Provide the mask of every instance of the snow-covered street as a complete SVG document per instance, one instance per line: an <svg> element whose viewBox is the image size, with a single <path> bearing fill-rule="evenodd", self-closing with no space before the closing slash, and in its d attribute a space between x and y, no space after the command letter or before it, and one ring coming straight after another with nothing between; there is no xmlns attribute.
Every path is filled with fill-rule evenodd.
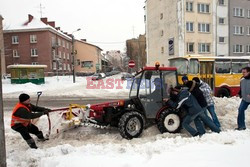
<svg viewBox="0 0 250 167"><path fill-rule="evenodd" d="M7 165L11 167L22 166L54 167L81 166L90 166L129 167L133 166L140 167L149 167L159 165L180 167L178 166L207 167L211 166L228 167L234 167L238 166L245 167L249 166L248 156L250 155L250 130L240 131L235 131L237 115L237 111L240 101L238 97L230 98L214 98L217 115L222 125L222 132L219 134L209 132L201 137L191 137L183 130L178 134L160 133L156 126L150 127L144 131L141 137L131 140L122 139L117 129L113 128L102 129L93 127L87 127L83 126L65 131L57 134L56 129L60 121L58 113L51 114L52 128L52 133L49 140L44 142L37 142L39 149L29 149L27 145L20 135L10 128L10 121L11 111L4 111L5 131L6 135ZM59 78L55 77L46 78L46 84L42 85L27 84L19 85L11 85L9 79L3 80L3 98L14 98L18 99L18 95L22 92L28 93L35 98L37 91L43 91L43 96L64 97L80 97L119 98L128 96L127 81L122 82L122 88L116 89L86 89L87 81L85 77L77 77L75 85L72 82L72 77L64 76ZM45 134L48 130L48 121L46 116L42 116L38 123L38 127L42 129ZM246 118L247 127L250 128L250 108L247 109ZM119 74L113 79L120 78Z"/></svg>

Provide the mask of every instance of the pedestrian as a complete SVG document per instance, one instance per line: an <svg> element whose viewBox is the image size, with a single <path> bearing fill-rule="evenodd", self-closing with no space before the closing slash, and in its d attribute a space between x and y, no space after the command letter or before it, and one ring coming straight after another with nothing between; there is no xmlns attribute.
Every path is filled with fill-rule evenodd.
<svg viewBox="0 0 250 167"><path fill-rule="evenodd" d="M171 94L173 94L172 97L175 96L176 101L174 101L171 99L166 98L164 100L168 106L178 109L182 107L183 107L187 110L187 114L184 119L182 123L183 128L187 130L192 136L202 135L206 132L203 132L203 134L200 134L198 129L204 129L202 122L206 125L214 132L220 133L220 129L214 124L210 118L205 115L203 110L199 104L196 99L189 91L185 89L180 89L182 88L178 86L176 87L171 89ZM195 121L196 129L195 129L189 124L194 121Z"/></svg>
<svg viewBox="0 0 250 167"><path fill-rule="evenodd" d="M242 99L240 105L238 109L238 113L237 122L238 128L237 126L236 130L244 130L246 129L245 120L245 111L250 103L250 67L246 67L242 69L242 71L243 77L241 78L240 85L240 90L238 94Z"/></svg>
<svg viewBox="0 0 250 167"><path fill-rule="evenodd" d="M212 90L210 86L205 82L204 82L197 77L195 77L191 80L194 80L197 84L197 85L202 92L205 98L207 104L207 108L206 108L207 110L205 110L205 114L208 115L207 111L208 110L212 118L213 121L218 128L222 127L221 126L216 114L215 110L214 101L212 97Z"/></svg>
<svg viewBox="0 0 250 167"><path fill-rule="evenodd" d="M44 141L48 139L44 137L43 132L38 129L38 127L31 123L31 120L39 117L43 115L48 113L51 109L36 106L30 103L30 96L24 93L19 95L19 101L14 108L12 113L11 122L11 128L16 131L20 133L23 138L31 148L37 149L37 146L34 140L30 135L30 133L36 135L40 141Z"/></svg>

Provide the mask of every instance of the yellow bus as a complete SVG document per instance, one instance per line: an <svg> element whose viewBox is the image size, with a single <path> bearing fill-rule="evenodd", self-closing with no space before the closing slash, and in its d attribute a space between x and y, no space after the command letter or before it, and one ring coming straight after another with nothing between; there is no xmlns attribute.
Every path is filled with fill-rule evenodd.
<svg viewBox="0 0 250 167"><path fill-rule="evenodd" d="M220 57L212 57L208 56L206 57L198 55L189 55L187 56L171 58L169 60L170 67L171 66L177 67L178 79L179 83L183 83L182 82L181 78L186 75L190 81L194 77L199 77L203 81L209 84L214 91L214 95L218 97L224 97L235 96L239 92L240 86L240 80L242 76L241 69L247 66L250 66L250 56L240 56L234 57L230 56L224 57L226 56Z"/></svg>

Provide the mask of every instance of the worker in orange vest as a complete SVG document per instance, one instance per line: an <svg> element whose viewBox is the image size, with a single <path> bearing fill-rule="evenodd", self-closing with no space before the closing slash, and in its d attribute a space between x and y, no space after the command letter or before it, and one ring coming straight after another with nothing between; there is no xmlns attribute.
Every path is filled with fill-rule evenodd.
<svg viewBox="0 0 250 167"><path fill-rule="evenodd" d="M30 95L24 93L19 95L19 103L17 103L13 110L11 120L11 128L16 131L20 133L23 138L31 148L37 149L38 148L34 140L30 135L30 133L35 135L39 138L37 139L41 141L49 140L45 138L44 137L42 131L39 130L38 127L31 123L31 120L39 117L43 115L48 113L51 109L36 106L30 103Z"/></svg>

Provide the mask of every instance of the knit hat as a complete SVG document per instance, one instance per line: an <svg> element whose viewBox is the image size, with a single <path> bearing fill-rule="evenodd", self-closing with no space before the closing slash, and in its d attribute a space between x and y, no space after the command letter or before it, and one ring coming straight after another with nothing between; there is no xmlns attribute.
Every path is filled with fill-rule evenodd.
<svg viewBox="0 0 250 167"><path fill-rule="evenodd" d="M31 97L27 94L23 93L19 95L19 100L21 103L29 99Z"/></svg>
<svg viewBox="0 0 250 167"><path fill-rule="evenodd" d="M183 76L182 79L182 81L188 80L188 77L187 76Z"/></svg>

